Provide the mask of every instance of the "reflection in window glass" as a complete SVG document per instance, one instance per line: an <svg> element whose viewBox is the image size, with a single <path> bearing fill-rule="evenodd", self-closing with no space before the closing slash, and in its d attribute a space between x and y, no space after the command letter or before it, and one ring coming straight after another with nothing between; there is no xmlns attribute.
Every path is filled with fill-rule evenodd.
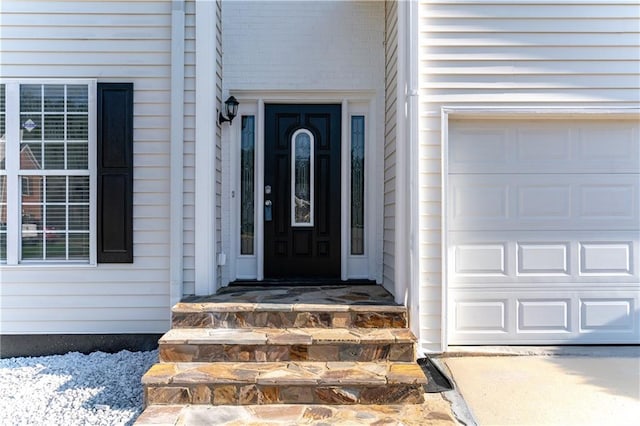
<svg viewBox="0 0 640 426"><path fill-rule="evenodd" d="M364 135L364 116L352 116L351 119L351 255L360 255L364 254L364 191L365 181L364 156L365 152L364 145L365 140Z"/></svg>
<svg viewBox="0 0 640 426"><path fill-rule="evenodd" d="M240 178L241 222L241 242L240 246L242 255L250 255L254 254L254 220L255 214L254 199L254 161L255 143L254 116L242 116L241 139L241 174Z"/></svg>
<svg viewBox="0 0 640 426"><path fill-rule="evenodd" d="M307 130L302 129L295 132L293 136L292 151L292 226L313 226L313 175L314 171L313 148L313 135Z"/></svg>

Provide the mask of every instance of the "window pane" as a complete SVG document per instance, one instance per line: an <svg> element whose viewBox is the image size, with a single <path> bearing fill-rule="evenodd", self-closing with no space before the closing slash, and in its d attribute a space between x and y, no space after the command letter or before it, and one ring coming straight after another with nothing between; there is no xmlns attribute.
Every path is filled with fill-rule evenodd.
<svg viewBox="0 0 640 426"><path fill-rule="evenodd" d="M0 170L4 170L6 168L5 151L6 147L5 124L6 123L5 116L5 94L6 92L4 84L0 84Z"/></svg>
<svg viewBox="0 0 640 426"><path fill-rule="evenodd" d="M46 248L46 260L66 260L67 256L66 249L66 242L64 238L60 238L55 234L51 233L47 231L45 234L44 244Z"/></svg>
<svg viewBox="0 0 640 426"><path fill-rule="evenodd" d="M20 129L21 136L21 140L26 141L40 141L42 138L42 118L41 114L21 114Z"/></svg>
<svg viewBox="0 0 640 426"><path fill-rule="evenodd" d="M89 205L85 206L69 206L69 230L80 230L89 231Z"/></svg>
<svg viewBox="0 0 640 426"><path fill-rule="evenodd" d="M67 140L81 140L85 141L88 140L88 115L69 115L67 118Z"/></svg>
<svg viewBox="0 0 640 426"><path fill-rule="evenodd" d="M20 85L20 112L40 112L42 109L42 89L41 85Z"/></svg>
<svg viewBox="0 0 640 426"><path fill-rule="evenodd" d="M299 130L294 133L292 146L293 154L292 175L293 179L292 198L292 226L313 226L313 192L312 188L313 182L313 141L311 133L305 130Z"/></svg>
<svg viewBox="0 0 640 426"><path fill-rule="evenodd" d="M59 112L64 111L64 85L44 85L44 112Z"/></svg>
<svg viewBox="0 0 640 426"><path fill-rule="evenodd" d="M356 255L360 255L364 254L364 196L365 176L364 159L365 152L364 145L364 116L352 116L351 125L351 254Z"/></svg>
<svg viewBox="0 0 640 426"><path fill-rule="evenodd" d="M74 170L84 170L88 169L88 143L68 143L67 146L67 169Z"/></svg>
<svg viewBox="0 0 640 426"><path fill-rule="evenodd" d="M254 125L254 116L242 116L241 144L241 180L240 178L241 191L241 254L246 255L254 254L254 156L255 148Z"/></svg>
<svg viewBox="0 0 640 426"><path fill-rule="evenodd" d="M22 229L22 254L21 258L24 260L44 260L43 251L42 233L32 228L31 225L27 225L23 224Z"/></svg>
<svg viewBox="0 0 640 426"><path fill-rule="evenodd" d="M44 120L44 139L49 141L54 140L64 140L65 137L64 132L64 115L54 114L56 115L45 115Z"/></svg>
<svg viewBox="0 0 640 426"><path fill-rule="evenodd" d="M66 203L66 176L50 176L46 178L46 203Z"/></svg>
<svg viewBox="0 0 640 426"><path fill-rule="evenodd" d="M67 85L67 112L88 112L88 89L86 85Z"/></svg>
<svg viewBox="0 0 640 426"><path fill-rule="evenodd" d="M69 235L69 260L85 260L89 258L89 233L75 233Z"/></svg>
<svg viewBox="0 0 640 426"><path fill-rule="evenodd" d="M0 176L0 261L6 261L6 241L7 221L6 208L7 204L6 195L6 176Z"/></svg>
<svg viewBox="0 0 640 426"><path fill-rule="evenodd" d="M65 169L64 159L64 155L65 147L64 143L54 143L49 143L44 146L45 151L44 166L45 169Z"/></svg>
<svg viewBox="0 0 640 426"><path fill-rule="evenodd" d="M89 201L89 177L83 176L69 176L69 203L84 203L88 205Z"/></svg>

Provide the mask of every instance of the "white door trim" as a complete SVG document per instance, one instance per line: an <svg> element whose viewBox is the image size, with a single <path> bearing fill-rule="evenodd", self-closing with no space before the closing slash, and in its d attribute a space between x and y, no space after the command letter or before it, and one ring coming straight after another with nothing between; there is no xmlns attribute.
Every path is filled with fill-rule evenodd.
<svg viewBox="0 0 640 426"><path fill-rule="evenodd" d="M375 202L377 197L374 191L381 183L377 171L379 137L375 124L375 91L338 91L334 92L320 91L303 92L299 91L282 92L262 91L229 91L240 103L237 121L244 115L255 115L255 209L255 256L239 256L239 220L235 212L239 211L239 155L240 125L223 126L223 149L229 149L229 161L227 165L230 182L228 194L223 195L232 208L226 213L229 217L230 233L227 247L230 254L228 281L233 281L237 279L264 279L264 145L264 103L323 103L342 104L341 129L341 191L341 279L360 278L381 281L377 260L381 254L381 250L378 226L380 211ZM366 244L364 256L351 256L349 240L350 208L350 124L352 115L365 115L366 134L365 163L366 170L365 203L365 235L369 236Z"/></svg>

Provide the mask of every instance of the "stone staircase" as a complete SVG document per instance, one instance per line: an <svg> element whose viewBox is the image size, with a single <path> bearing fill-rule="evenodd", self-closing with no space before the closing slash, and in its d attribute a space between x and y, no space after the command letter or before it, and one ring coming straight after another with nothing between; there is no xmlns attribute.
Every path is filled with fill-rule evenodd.
<svg viewBox="0 0 640 426"><path fill-rule="evenodd" d="M415 360L415 337L407 327L407 313L405 307L395 304L392 297L379 285L321 287L228 287L212 297L190 298L173 307L172 329L159 340L159 363L153 366L142 379L146 406L189 405L237 405L250 406L279 404L342 405L423 404L426 378Z"/></svg>

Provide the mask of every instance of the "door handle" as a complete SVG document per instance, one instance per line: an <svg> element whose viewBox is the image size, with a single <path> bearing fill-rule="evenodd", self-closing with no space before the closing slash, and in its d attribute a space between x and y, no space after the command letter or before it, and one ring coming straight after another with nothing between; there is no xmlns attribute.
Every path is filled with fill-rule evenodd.
<svg viewBox="0 0 640 426"><path fill-rule="evenodd" d="M265 221L271 221L273 220L272 213L272 201L270 200L266 200L265 202L264 213L264 217Z"/></svg>

